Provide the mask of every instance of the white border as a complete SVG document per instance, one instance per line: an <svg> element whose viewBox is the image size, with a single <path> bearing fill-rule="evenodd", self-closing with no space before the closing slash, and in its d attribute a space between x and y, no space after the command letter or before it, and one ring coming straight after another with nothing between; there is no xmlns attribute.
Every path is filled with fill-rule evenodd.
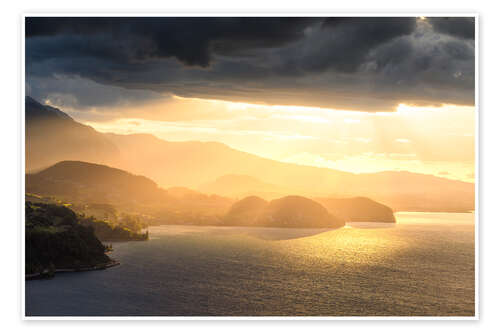
<svg viewBox="0 0 500 333"><path fill-rule="evenodd" d="M342 13L310 11L284 13L280 11L264 10L266 11L234 12L209 11L202 13L194 13L186 11L163 13L151 13L109 12L103 11L95 12L89 11L77 13L73 12L26 12L21 15L20 26L21 40L20 44L21 54L20 82L21 86L19 99L21 106L20 124L21 128L20 170L20 210L21 222L20 226L21 246L21 257L19 262L21 278L21 319L25 321L52 321L56 320L67 321L81 320L86 321L125 321L130 320L147 321L210 320L208 321L229 320L272 321L279 320L309 320L313 321L344 320L376 321L395 320L399 321L414 320L420 321L429 320L440 320L445 321L452 320L475 321L479 320L479 182L479 86L479 13L473 13L368 13L346 12ZM475 17L475 134L475 245L475 316L470 316L332 316L180 316L43 316L26 316L25 311L25 216L24 212L25 188L25 84L26 80L25 71L25 17L47 17L45 16L62 17L213 17L250 17L254 16L271 17L275 16L286 17L413 17Z"/></svg>
<svg viewBox="0 0 500 333"><path fill-rule="evenodd" d="M19 176L21 189L20 192L20 214L22 223L20 224L21 246L21 256L20 260L21 274L21 315L24 320L28 318L25 314L25 204L23 204L25 201L25 126L25 95L26 97L25 89L26 82L25 69L25 16L22 17L20 30L21 36L21 41L20 45L21 51L21 65L20 72L21 78L20 82L21 86L20 102L21 110L20 114L21 138L20 156L21 164L21 172Z"/></svg>

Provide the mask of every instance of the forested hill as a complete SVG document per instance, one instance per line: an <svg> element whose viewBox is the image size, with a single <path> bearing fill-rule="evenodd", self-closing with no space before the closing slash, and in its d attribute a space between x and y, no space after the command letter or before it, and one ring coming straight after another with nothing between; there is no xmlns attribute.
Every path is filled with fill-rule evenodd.
<svg viewBox="0 0 500 333"><path fill-rule="evenodd" d="M80 224L76 215L71 209L61 206L46 204L34 204L26 201L25 208L25 236L26 274L42 273L47 270L53 272L58 269L68 269L72 270L87 269L98 267L104 267L112 261L105 253L105 247L96 236L92 227Z"/></svg>
<svg viewBox="0 0 500 333"><path fill-rule="evenodd" d="M90 202L137 201L145 202L160 201L167 193L162 190L151 180L143 176L137 176L122 170L102 165L78 161L63 161L37 173L26 175L26 191L29 193L34 193L63 196L70 199L78 199L85 200L86 197Z"/></svg>

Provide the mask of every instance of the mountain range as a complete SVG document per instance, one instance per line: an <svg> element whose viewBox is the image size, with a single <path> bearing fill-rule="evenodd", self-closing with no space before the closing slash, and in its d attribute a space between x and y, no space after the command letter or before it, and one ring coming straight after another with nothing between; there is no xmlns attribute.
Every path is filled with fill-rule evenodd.
<svg viewBox="0 0 500 333"><path fill-rule="evenodd" d="M395 210L444 211L468 211L474 209L474 184L445 178L403 171L388 171L376 173L357 174L330 169L299 165L281 162L240 151L218 142L173 142L162 140L150 134L139 134L123 135L99 132L74 120L64 112L26 97L26 171L32 172L66 160L75 160L108 165L150 178L163 188L182 187L197 189L202 192L240 199L249 195L258 195L270 200L289 195L337 198L357 196L368 197L391 207Z"/></svg>
<svg viewBox="0 0 500 333"><path fill-rule="evenodd" d="M34 173L26 173L26 193L31 196L35 195L56 199L56 201L70 203L75 207L84 207L97 204L117 208L122 212L151 216L158 221L184 219L190 218L199 219L200 215L213 216L224 214L231 205L233 200L215 195L208 195L183 188L175 188L165 189L161 188L153 181L146 177L132 174L126 171L99 164L77 161L61 161L50 167Z"/></svg>
<svg viewBox="0 0 500 333"><path fill-rule="evenodd" d="M43 105L30 97L25 97L25 141L26 171L40 170L63 160L79 160L96 163L102 163L107 164L119 158L120 150L101 133L90 127L73 120L70 116L56 108L51 107L47 105Z"/></svg>
<svg viewBox="0 0 500 333"><path fill-rule="evenodd" d="M313 199L295 195L291 195L269 201L255 196L251 196L235 202L231 199L215 195L208 195L185 188L178 187L163 189L150 179L108 166L78 161L62 161L44 170L26 175L26 197L28 201L53 204L64 203L70 206L77 212L108 220L110 215L116 216L120 213L130 213L147 217L148 224L179 224L281 227L338 227L344 225L344 221L385 222L395 222L392 210L388 207L366 198L346 198L342 199L322 198Z"/></svg>

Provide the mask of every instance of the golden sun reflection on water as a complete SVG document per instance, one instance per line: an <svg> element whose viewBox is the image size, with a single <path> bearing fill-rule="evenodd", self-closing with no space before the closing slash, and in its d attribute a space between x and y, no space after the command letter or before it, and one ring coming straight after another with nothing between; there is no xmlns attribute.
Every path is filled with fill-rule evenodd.
<svg viewBox="0 0 500 333"><path fill-rule="evenodd" d="M327 261L331 263L372 263L382 261L394 254L399 253L408 246L407 240L400 238L395 235L388 235L389 230L385 228L375 229L361 229L350 227L333 230L318 234L314 236L289 240L280 241L281 248L284 253L299 253L302 258L308 260L314 259L314 261Z"/></svg>

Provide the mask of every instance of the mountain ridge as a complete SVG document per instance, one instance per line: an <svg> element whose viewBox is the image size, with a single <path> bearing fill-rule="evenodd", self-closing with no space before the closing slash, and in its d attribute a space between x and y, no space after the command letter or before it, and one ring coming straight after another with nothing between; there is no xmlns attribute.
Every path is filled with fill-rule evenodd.
<svg viewBox="0 0 500 333"><path fill-rule="evenodd" d="M84 160L88 162L110 164L111 161L117 158L120 152L118 148L107 139L99 132L90 126L85 125L78 122L62 111L47 105L43 105L26 95L25 102L25 129L26 171L39 170L48 167L60 161L67 160Z"/></svg>
<svg viewBox="0 0 500 333"><path fill-rule="evenodd" d="M241 175L253 177L264 183L272 184L285 189L288 193L277 193L277 195L298 194L307 196L326 197L366 196L388 205L396 210L416 210L465 211L474 209L474 184L430 175L419 174L406 171L386 171L378 173L356 174L332 169L292 164L269 159L234 149L222 143L193 141L175 142L162 140L151 134L140 134L124 135L99 132L90 127L68 119L58 119L45 126L37 126L27 110L26 152L27 170L32 170L36 166L48 166L62 160L80 160L93 163L104 164L148 177L164 188L180 186L181 187L197 188L225 175ZM249 188L241 194L252 194L255 189ZM46 108L46 112L54 112ZM32 129L38 127L38 132Z"/></svg>

